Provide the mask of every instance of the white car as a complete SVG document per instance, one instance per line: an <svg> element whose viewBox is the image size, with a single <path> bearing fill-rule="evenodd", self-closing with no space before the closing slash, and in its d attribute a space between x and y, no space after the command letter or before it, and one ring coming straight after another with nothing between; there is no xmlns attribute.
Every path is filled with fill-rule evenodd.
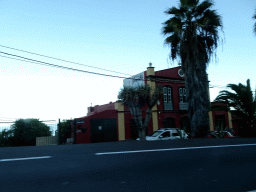
<svg viewBox="0 0 256 192"><path fill-rule="evenodd" d="M148 141L161 140L166 140L181 139L181 137L178 132L177 129L178 128L162 128L164 129L160 129L154 132L148 136L146 136L146 140ZM182 137L186 139L188 139L188 135L182 130L181 131ZM137 140L140 140L140 138L137 138Z"/></svg>

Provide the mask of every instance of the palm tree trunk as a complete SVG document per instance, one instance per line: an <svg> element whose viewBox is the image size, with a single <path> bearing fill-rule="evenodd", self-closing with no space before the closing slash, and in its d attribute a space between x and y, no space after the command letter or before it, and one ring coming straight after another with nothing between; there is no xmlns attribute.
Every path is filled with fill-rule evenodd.
<svg viewBox="0 0 256 192"><path fill-rule="evenodd" d="M130 110L132 114L136 125L139 129L139 137L141 141L146 141L145 134L145 130L143 125L142 118L141 110L138 106L132 105L130 106Z"/></svg>
<svg viewBox="0 0 256 192"><path fill-rule="evenodd" d="M146 136L145 131L146 127L142 127L141 130L141 139L140 137L141 141L146 141Z"/></svg>
<svg viewBox="0 0 256 192"><path fill-rule="evenodd" d="M141 133L141 141L146 141L146 129L151 118L152 112L152 108L148 107L150 108L147 109L146 116L145 120L142 126Z"/></svg>
<svg viewBox="0 0 256 192"><path fill-rule="evenodd" d="M149 122L151 118L152 112L152 108L148 108L146 114L145 122L144 123L144 127L147 127Z"/></svg>
<svg viewBox="0 0 256 192"><path fill-rule="evenodd" d="M210 105L210 103L208 95L208 86L206 70L198 69L194 69L192 65L188 67L185 78L185 82L187 91L188 107L188 113L190 121L192 133L192 137L205 137L207 134L209 127L209 118L208 114Z"/></svg>

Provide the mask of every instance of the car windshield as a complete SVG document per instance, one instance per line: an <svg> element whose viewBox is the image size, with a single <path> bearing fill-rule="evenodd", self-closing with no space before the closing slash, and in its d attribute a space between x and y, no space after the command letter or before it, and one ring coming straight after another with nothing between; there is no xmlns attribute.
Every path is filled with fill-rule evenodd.
<svg viewBox="0 0 256 192"><path fill-rule="evenodd" d="M148 136L150 136L155 137L162 133L162 131L156 131L152 133Z"/></svg>

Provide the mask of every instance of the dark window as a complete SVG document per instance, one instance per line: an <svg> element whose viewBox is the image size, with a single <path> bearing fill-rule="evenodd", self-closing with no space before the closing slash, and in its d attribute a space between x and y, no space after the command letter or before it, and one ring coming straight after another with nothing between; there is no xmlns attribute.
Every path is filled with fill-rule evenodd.
<svg viewBox="0 0 256 192"><path fill-rule="evenodd" d="M164 128L175 128L176 126L175 119L171 117L168 117L163 120L164 126Z"/></svg>
<svg viewBox="0 0 256 192"><path fill-rule="evenodd" d="M170 87L164 87L163 90L163 94L164 106L164 110L173 110L173 106L172 95L172 88Z"/></svg>
<svg viewBox="0 0 256 192"><path fill-rule="evenodd" d="M186 93L186 88L184 87L180 87L179 89L179 93L180 103L187 102Z"/></svg>
<svg viewBox="0 0 256 192"><path fill-rule="evenodd" d="M165 137L170 137L170 133L171 132L167 131L163 133L162 136Z"/></svg>
<svg viewBox="0 0 256 192"><path fill-rule="evenodd" d="M225 115L216 115L215 118L215 126L217 131L221 131L222 130L223 131L224 130L226 126L226 122Z"/></svg>

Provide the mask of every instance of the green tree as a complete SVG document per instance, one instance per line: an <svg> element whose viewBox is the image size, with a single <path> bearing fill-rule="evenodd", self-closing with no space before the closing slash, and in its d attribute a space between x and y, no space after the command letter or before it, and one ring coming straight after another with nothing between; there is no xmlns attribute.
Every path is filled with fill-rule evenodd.
<svg viewBox="0 0 256 192"><path fill-rule="evenodd" d="M60 144L62 144L66 143L67 139L67 138L71 138L71 121L69 120L65 120L61 122L60 123L59 125L60 129L60 133L59 138L60 136L59 140L60 138Z"/></svg>
<svg viewBox="0 0 256 192"><path fill-rule="evenodd" d="M10 130L4 129L3 129L1 133L0 131L0 147L12 146L11 139L11 135Z"/></svg>
<svg viewBox="0 0 256 192"><path fill-rule="evenodd" d="M216 11L210 9L214 4L209 0L205 0L201 3L197 0L180 0L179 8L173 7L164 12L172 17L165 22L164 21L162 31L163 35L169 35L165 40L165 45L169 45L171 49L170 58L179 60L181 60L181 66L185 76L185 81L187 93L188 107L188 111L192 132L192 137L205 137L209 128L209 118L208 114L210 103L208 95L208 82L206 70L212 56L215 55L219 40L218 30L223 28L221 18Z"/></svg>
<svg viewBox="0 0 256 192"><path fill-rule="evenodd" d="M236 110L237 110L239 116L243 118L246 122L248 122L250 128L253 128L255 123L256 102L256 95L253 96L253 92L250 85L250 81L248 78L246 86L240 83L238 85L234 84L229 84L226 86L232 90L232 92L225 90L221 91L214 101L215 102L219 102L227 104L228 107L232 107Z"/></svg>
<svg viewBox="0 0 256 192"><path fill-rule="evenodd" d="M161 98L162 94L162 86L158 86L154 89L153 90L150 86L146 85L147 86L131 87L123 87L120 91L118 97L118 98L124 105L128 107L133 116L135 122L139 130L139 134L141 142L142 141L146 141L145 133L146 127L147 127L151 117L152 113L152 108L156 105L157 101ZM144 123L142 119L142 107L146 105L148 108L146 112L146 117L144 121Z"/></svg>
<svg viewBox="0 0 256 192"><path fill-rule="evenodd" d="M17 146L35 146L36 144L36 137L48 136L52 136L51 135L50 127L43 123L37 119L18 119L20 120L16 120L14 124L11 127L10 132L11 136L9 138L11 141L12 145Z"/></svg>

